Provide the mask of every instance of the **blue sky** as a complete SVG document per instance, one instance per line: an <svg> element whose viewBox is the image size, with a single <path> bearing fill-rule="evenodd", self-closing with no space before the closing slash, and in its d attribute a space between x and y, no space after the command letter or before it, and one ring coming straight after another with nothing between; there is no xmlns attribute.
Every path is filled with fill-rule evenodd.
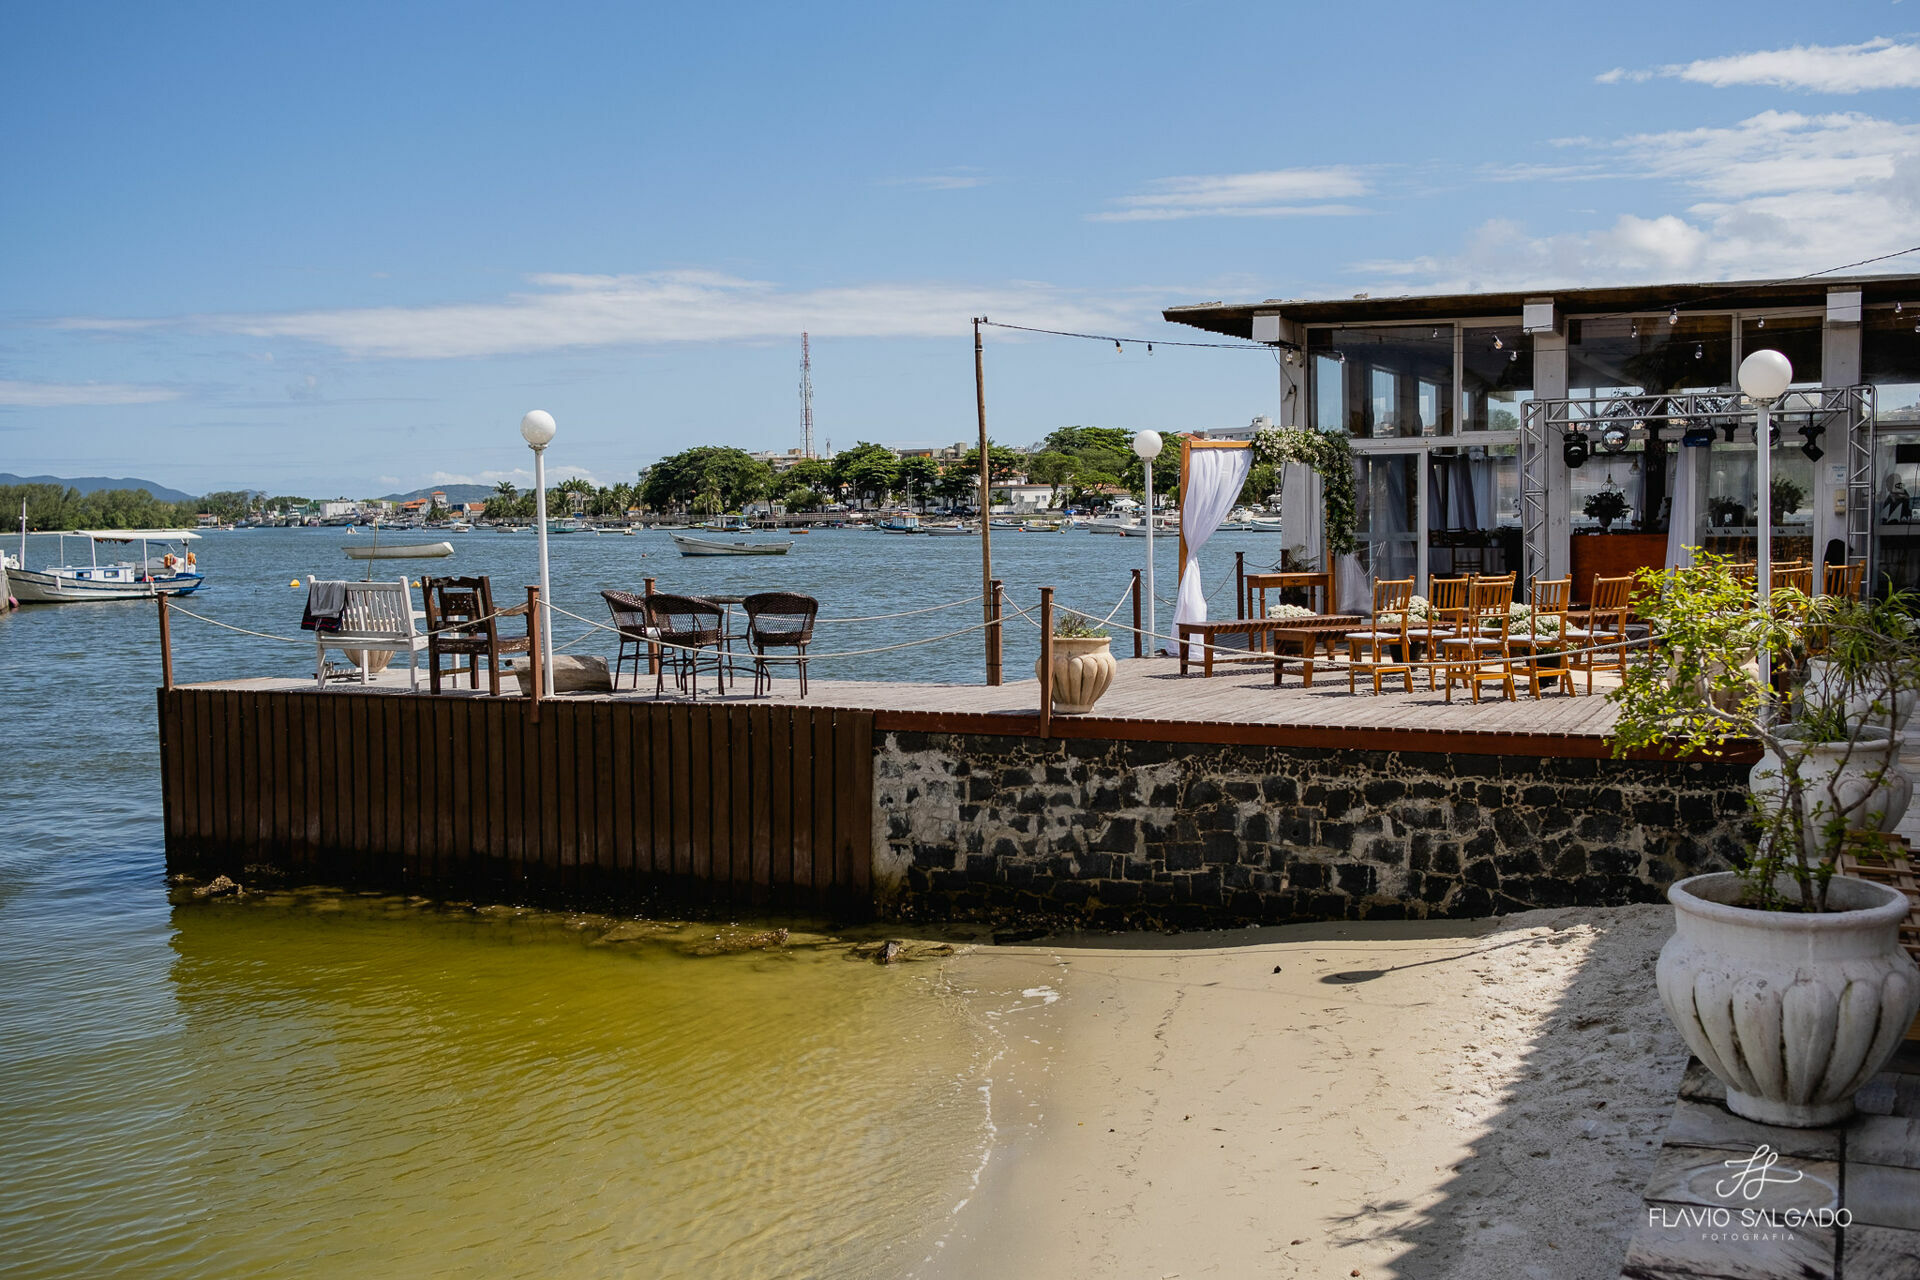
<svg viewBox="0 0 1920 1280"><path fill-rule="evenodd" d="M952 442L974 431L969 317L1165 338L1200 336L1158 320L1161 306L1207 300L1789 275L1920 243L1920 5L1658 4L974 4L965 6L13 5L1 21L0 471L140 475L193 491L241 485L325 495L526 476L519 415L544 406L561 424L552 464L609 483L690 444L797 445L799 331L813 331L818 432L833 441ZM991 334L987 402L995 438L1025 444L1068 422L1194 430L1278 411L1270 356L1220 351L1140 350Z"/></svg>

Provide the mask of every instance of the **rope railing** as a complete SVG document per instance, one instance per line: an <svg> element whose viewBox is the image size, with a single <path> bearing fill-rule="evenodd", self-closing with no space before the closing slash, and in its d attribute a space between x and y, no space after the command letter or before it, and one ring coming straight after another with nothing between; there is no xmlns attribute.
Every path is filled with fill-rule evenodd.
<svg viewBox="0 0 1920 1280"><path fill-rule="evenodd" d="M888 620L937 612L967 604L978 602L984 598L982 594L976 594L970 597L924 608L884 614L842 618L816 618L816 625L825 624L855 623Z"/></svg>
<svg viewBox="0 0 1920 1280"><path fill-rule="evenodd" d="M241 627L199 614L187 609L168 598L167 605L170 613L182 615L229 631L278 642L308 645L314 643L314 635L299 637L282 636ZM418 629L413 634L427 639L440 634L468 632L487 622L503 616L517 616L524 611L525 606L515 606L508 610L499 610L479 618L463 620L432 629Z"/></svg>

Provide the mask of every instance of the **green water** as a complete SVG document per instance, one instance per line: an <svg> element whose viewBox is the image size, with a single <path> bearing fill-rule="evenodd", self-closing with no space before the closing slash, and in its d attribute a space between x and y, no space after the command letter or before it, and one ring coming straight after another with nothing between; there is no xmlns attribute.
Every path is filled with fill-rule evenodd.
<svg viewBox="0 0 1920 1280"><path fill-rule="evenodd" d="M107 907L123 872L108 863L0 893L7 987L0 991L0 1245L8 1277L515 1276L890 1276L907 1274L936 1244L978 1170L987 1141L981 1030L936 961L882 967L826 945L690 957L714 926L652 938L576 916L427 908L391 899L336 895Z"/></svg>

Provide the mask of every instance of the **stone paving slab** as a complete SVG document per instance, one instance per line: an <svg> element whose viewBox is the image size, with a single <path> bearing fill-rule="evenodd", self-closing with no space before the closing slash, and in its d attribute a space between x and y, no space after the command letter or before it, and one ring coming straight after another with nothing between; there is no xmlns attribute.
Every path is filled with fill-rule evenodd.
<svg viewBox="0 0 1920 1280"><path fill-rule="evenodd" d="M1842 1125L1812 1130L1778 1128L1737 1117L1725 1108L1725 1089L1701 1063L1690 1063L1644 1197L1643 1213L1620 1273L1629 1280L1920 1280L1920 1044L1909 1042L1857 1098L1860 1115ZM1835 1222L1821 1212L1847 1211L1852 1221Z"/></svg>

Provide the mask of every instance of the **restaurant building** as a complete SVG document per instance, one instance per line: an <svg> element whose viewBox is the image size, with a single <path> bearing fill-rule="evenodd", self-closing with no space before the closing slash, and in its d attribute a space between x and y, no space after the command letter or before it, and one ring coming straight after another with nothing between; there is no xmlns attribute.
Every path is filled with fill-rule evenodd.
<svg viewBox="0 0 1920 1280"><path fill-rule="evenodd" d="M1272 345L1279 353L1279 423L1347 433L1358 466L1359 572L1369 578L1427 578L1469 571L1552 578L1572 574L1575 599L1585 599L1593 576L1684 561L1691 546L1751 560L1757 531L1755 416L1736 390L1736 371L1745 354L1769 347L1793 363L1793 387L1775 409L1771 485L1774 560L1866 560L1871 583L1920 590L1920 274L1467 294L1206 304L1168 308L1167 320Z"/></svg>

